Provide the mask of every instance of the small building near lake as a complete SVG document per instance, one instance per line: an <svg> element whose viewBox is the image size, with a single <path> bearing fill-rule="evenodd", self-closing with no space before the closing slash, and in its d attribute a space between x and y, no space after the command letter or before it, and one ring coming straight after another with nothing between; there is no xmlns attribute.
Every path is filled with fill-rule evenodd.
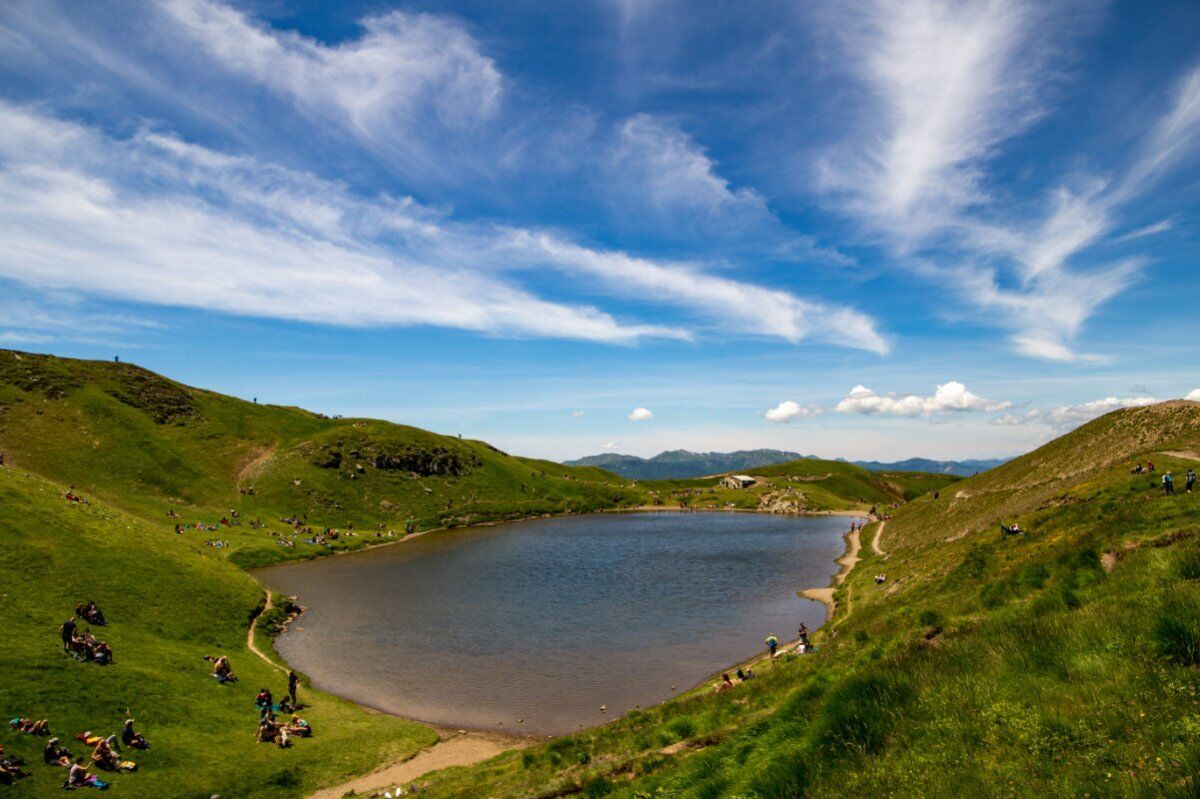
<svg viewBox="0 0 1200 799"><path fill-rule="evenodd" d="M746 489L758 483L756 479L747 475L728 475L720 479L720 486L733 489Z"/></svg>

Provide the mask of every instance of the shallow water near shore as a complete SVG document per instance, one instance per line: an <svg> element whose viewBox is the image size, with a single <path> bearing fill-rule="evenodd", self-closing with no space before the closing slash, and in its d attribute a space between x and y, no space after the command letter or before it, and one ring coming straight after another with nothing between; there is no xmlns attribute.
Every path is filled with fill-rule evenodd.
<svg viewBox="0 0 1200 799"><path fill-rule="evenodd" d="M256 573L272 589L295 595L307 610L277 642L278 652L322 689L390 713L449 726L490 729L517 734L561 734L608 721L633 708L652 705L759 651L768 633L790 641L801 621L814 629L824 620L824 606L796 596L799 588L826 585L835 572L849 518L787 517L751 514L663 512L577 516L441 532L361 553L269 568Z"/></svg>

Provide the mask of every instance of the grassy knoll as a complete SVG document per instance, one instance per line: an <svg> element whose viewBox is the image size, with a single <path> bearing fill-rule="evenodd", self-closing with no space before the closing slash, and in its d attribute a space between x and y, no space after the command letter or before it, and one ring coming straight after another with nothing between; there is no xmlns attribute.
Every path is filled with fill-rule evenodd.
<svg viewBox="0 0 1200 799"><path fill-rule="evenodd" d="M1200 468L1200 403L1175 402L1112 413L1018 460L915 501L896 512L882 534L883 557L864 544L861 562L838 592L838 615L819 636L820 653L760 667L761 678L720 696L701 690L598 729L431 778L426 796L552 797L567 796L653 799L769 799L858 796L989 796L1196 797L1200 770L1200 494L1163 497L1157 477L1170 468L1180 489L1186 468ZM1158 474L1130 475L1134 460L1154 460ZM1002 536L999 522L1019 521L1027 536ZM881 571L888 577L882 586L871 578Z"/></svg>

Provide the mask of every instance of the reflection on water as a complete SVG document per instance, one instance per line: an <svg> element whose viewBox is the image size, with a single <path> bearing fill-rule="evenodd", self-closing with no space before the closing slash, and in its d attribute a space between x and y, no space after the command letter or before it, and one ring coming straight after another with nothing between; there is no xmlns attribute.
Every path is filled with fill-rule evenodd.
<svg viewBox="0 0 1200 799"><path fill-rule="evenodd" d="M295 595L308 610L278 642L279 651L319 687L388 712L441 724L546 734L570 732L661 701L758 650L770 632L789 641L801 620L814 629L823 619L824 607L795 596L800 587L827 585L849 520L835 517L798 518L727 513L654 513L580 516L437 533L363 553L277 567L258 573L271 588Z"/></svg>

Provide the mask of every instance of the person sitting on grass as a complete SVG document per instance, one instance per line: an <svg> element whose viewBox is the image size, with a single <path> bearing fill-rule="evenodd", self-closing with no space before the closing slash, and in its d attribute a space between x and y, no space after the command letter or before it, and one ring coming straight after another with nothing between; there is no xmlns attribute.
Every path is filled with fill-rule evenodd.
<svg viewBox="0 0 1200 799"><path fill-rule="evenodd" d="M255 704L260 710L267 711L272 710L274 706L273 697L268 688L261 688L255 699Z"/></svg>
<svg viewBox="0 0 1200 799"><path fill-rule="evenodd" d="M222 684L229 682L237 682L237 678L233 675L229 661L227 656L223 655L212 660L214 667L212 671L211 676L216 679ZM205 657L212 659L210 655Z"/></svg>
<svg viewBox="0 0 1200 799"><path fill-rule="evenodd" d="M734 688L734 684L727 673L723 673L721 676L721 680L715 686L714 693L719 694L731 689Z"/></svg>
<svg viewBox="0 0 1200 799"><path fill-rule="evenodd" d="M999 525L1003 535L1021 535L1024 531L1020 528L1019 523L1014 522L1012 526L1007 526L1002 523Z"/></svg>
<svg viewBox="0 0 1200 799"><path fill-rule="evenodd" d="M14 718L9 722L10 726L14 731L25 732L38 737L51 734L48 725L48 720L44 719L40 720L35 720L24 718Z"/></svg>
<svg viewBox="0 0 1200 799"><path fill-rule="evenodd" d="M43 752L43 757L45 764L50 765L64 767L69 767L71 764L72 755L65 747L61 747L58 737L53 737L48 740Z"/></svg>
<svg viewBox="0 0 1200 799"><path fill-rule="evenodd" d="M754 678L754 675L750 667L746 667L743 671L742 667L738 669L736 675L740 682L745 682Z"/></svg>
<svg viewBox="0 0 1200 799"><path fill-rule="evenodd" d="M88 773L90 766L85 765L82 757L77 757L74 762L70 767L68 779L66 784L71 787L83 787L90 784L94 777Z"/></svg>
<svg viewBox="0 0 1200 799"><path fill-rule="evenodd" d="M290 722L286 727L287 731L290 736L307 738L312 736L312 729L306 720L299 717L298 714L292 714Z"/></svg>
<svg viewBox="0 0 1200 799"><path fill-rule="evenodd" d="M32 772L25 772L17 765L9 761L0 761L0 785L13 785L19 780L26 777L32 776Z"/></svg>
<svg viewBox="0 0 1200 799"><path fill-rule="evenodd" d="M107 739L102 738L95 746L92 753L91 758L92 763L102 770L111 771L117 771L120 766L120 762L111 742L115 742L113 738Z"/></svg>
<svg viewBox="0 0 1200 799"><path fill-rule="evenodd" d="M283 714L291 714L297 709L295 705L293 705L288 696L284 695L279 702L277 706L279 712Z"/></svg>
<svg viewBox="0 0 1200 799"><path fill-rule="evenodd" d="M121 735L121 744L123 747L140 749L148 749L149 745L144 736L134 730L134 719L126 719L122 728Z"/></svg>
<svg viewBox="0 0 1200 799"><path fill-rule="evenodd" d="M106 626L106 620L103 614L94 601L87 601L89 602L79 604L75 610L76 615L97 626Z"/></svg>

